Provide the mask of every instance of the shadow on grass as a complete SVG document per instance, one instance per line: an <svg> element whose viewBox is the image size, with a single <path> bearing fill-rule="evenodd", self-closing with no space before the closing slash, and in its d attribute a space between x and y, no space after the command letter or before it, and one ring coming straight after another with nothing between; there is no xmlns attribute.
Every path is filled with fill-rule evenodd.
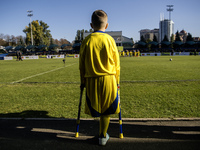
<svg viewBox="0 0 200 150"><path fill-rule="evenodd" d="M48 112L46 111L29 110L25 110L27 111L23 111L18 113L12 113L0 114L0 117L7 118L53 118L50 116L48 116Z"/></svg>
<svg viewBox="0 0 200 150"><path fill-rule="evenodd" d="M56 118L52 119L48 116L48 112L44 111L24 111L20 113L9 114L9 117L18 117L24 119L6 119L0 118L0 150L14 149L27 150L27 149L32 150L36 149L41 150L45 149L52 150L75 149L73 150L82 149L87 149L88 150L93 149L97 150L103 148L98 145L98 130L99 124L98 120L81 120L80 124L80 128L79 132L80 134L79 138L75 138L76 123L76 119L62 119ZM103 149L113 149L117 150L128 149L136 149L138 150L143 149L166 150L170 149L183 150L195 150L199 148L200 144L200 121L145 121L123 121L123 128L124 138L119 140L118 136L119 130L119 125L117 120L115 121L111 120L108 132L111 137L107 144ZM35 118L36 116L40 118L48 118L46 119L26 119L26 116ZM0 117L7 117L8 115L4 114L0 114Z"/></svg>

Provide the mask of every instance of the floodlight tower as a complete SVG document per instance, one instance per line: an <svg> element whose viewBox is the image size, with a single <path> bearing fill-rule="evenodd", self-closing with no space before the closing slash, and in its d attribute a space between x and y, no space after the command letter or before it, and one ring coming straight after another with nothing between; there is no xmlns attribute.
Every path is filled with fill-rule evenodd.
<svg viewBox="0 0 200 150"><path fill-rule="evenodd" d="M167 5L168 9L166 10L169 11L169 20L171 20L171 12L173 11L173 7L172 9L173 5Z"/></svg>
<svg viewBox="0 0 200 150"><path fill-rule="evenodd" d="M28 15L26 16L30 17L30 21L31 29L31 42L33 46L33 40L32 29L31 18L33 15L32 11L33 12L32 10L28 10L27 13L28 11Z"/></svg>

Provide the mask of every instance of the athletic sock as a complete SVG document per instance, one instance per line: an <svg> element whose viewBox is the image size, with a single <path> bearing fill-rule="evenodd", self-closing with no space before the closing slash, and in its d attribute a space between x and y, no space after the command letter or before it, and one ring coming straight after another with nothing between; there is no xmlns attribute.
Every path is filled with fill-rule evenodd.
<svg viewBox="0 0 200 150"><path fill-rule="evenodd" d="M99 131L99 137L102 138L104 137L105 139L106 135L109 125L110 119L110 115L102 115L104 116L100 116L100 120Z"/></svg>

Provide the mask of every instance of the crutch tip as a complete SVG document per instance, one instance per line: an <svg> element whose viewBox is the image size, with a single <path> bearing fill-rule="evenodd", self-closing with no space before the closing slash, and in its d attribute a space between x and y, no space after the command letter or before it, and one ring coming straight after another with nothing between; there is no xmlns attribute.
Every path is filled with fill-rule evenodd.
<svg viewBox="0 0 200 150"><path fill-rule="evenodd" d="M77 132L76 131L75 137L78 138L79 137L79 133Z"/></svg>
<svg viewBox="0 0 200 150"><path fill-rule="evenodd" d="M120 133L119 135L119 139L120 137L122 140L123 136L123 133Z"/></svg>

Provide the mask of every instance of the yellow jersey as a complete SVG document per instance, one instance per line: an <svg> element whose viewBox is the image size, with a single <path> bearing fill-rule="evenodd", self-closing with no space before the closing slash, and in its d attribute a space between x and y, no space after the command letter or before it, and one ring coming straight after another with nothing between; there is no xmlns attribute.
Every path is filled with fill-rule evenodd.
<svg viewBox="0 0 200 150"><path fill-rule="evenodd" d="M80 49L79 62L79 66L81 78L81 83L84 84L85 82L85 78L92 77L96 77L110 75L114 75L116 76L117 84L119 84L120 66L119 55L118 50L116 46L116 44L113 38L109 35L104 32L98 31L92 33L85 38L82 43Z"/></svg>

